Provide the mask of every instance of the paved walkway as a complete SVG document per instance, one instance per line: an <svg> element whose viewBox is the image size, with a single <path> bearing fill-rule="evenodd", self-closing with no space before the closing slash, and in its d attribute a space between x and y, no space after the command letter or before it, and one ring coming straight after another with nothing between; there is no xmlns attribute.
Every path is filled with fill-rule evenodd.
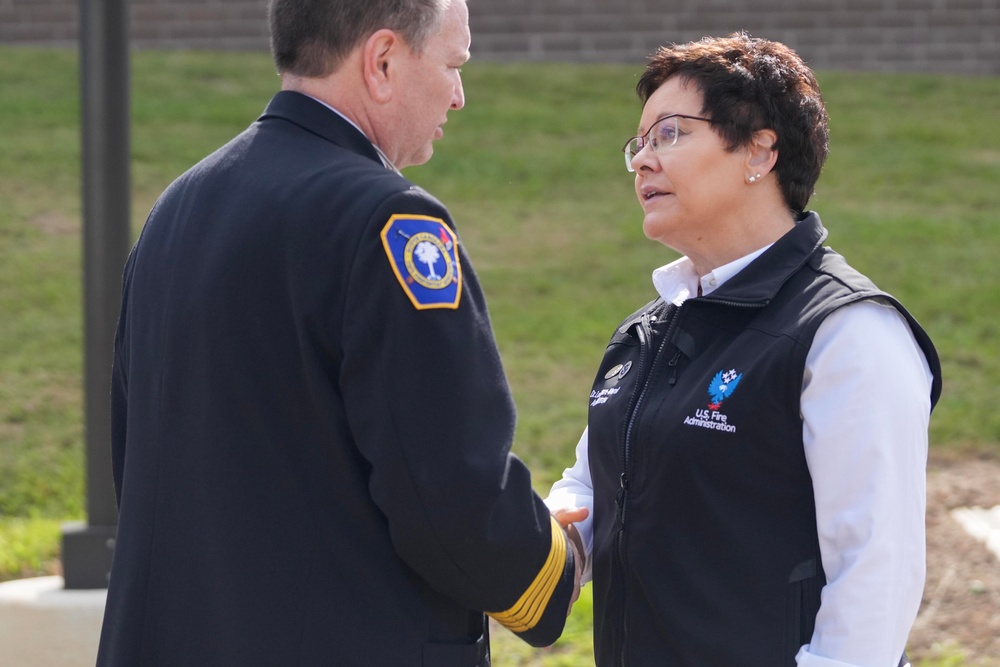
<svg viewBox="0 0 1000 667"><path fill-rule="evenodd" d="M24 579L0 583L0 667L94 667L107 590L65 590L62 577L53 576Z"/></svg>
<svg viewBox="0 0 1000 667"><path fill-rule="evenodd" d="M984 543L1000 559L1000 504L990 509L976 508L957 508L951 512L952 516L964 527L967 532Z"/></svg>

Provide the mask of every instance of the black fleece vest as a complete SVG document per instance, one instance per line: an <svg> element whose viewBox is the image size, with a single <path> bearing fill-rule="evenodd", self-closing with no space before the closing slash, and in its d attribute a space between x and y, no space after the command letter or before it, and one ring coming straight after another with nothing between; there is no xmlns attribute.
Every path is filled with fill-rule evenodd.
<svg viewBox="0 0 1000 667"><path fill-rule="evenodd" d="M902 306L821 244L827 235L815 213L809 216L712 295L687 300L680 308L657 299L625 321L612 337L592 388L589 418L589 448L595 495L595 649L598 667L613 665L791 667L799 647L810 641L825 579L820 559L812 485L803 450L800 398L805 361L816 329L831 312L857 300L879 298L893 305L906 317L935 374L932 403L940 393L940 365L930 339Z"/></svg>

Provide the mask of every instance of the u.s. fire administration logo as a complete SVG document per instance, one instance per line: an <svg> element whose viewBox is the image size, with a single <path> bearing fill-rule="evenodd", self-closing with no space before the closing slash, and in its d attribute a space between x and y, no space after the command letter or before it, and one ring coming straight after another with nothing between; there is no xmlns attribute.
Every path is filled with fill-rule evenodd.
<svg viewBox="0 0 1000 667"><path fill-rule="evenodd" d="M718 371L710 382L707 391L710 401L705 408L695 410L695 414L685 418L684 423L686 425L729 433L736 433L736 425L729 423L728 416L720 411L723 402L735 392L743 376L734 369Z"/></svg>

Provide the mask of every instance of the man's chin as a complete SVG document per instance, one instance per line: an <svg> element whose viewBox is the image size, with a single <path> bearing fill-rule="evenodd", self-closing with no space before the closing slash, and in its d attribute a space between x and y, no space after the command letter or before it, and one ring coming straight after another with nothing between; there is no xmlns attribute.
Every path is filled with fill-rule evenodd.
<svg viewBox="0 0 1000 667"><path fill-rule="evenodd" d="M404 159L396 166L401 169L410 166L418 166L427 163L431 158L433 154L433 146L429 142L427 145L407 159Z"/></svg>

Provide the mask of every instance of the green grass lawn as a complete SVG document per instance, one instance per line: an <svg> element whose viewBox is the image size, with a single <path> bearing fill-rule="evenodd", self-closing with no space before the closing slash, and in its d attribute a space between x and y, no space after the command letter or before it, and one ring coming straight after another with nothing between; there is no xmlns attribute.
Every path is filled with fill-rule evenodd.
<svg viewBox="0 0 1000 667"><path fill-rule="evenodd" d="M496 333L519 408L517 452L531 465L541 492L572 462L574 445L584 425L591 378L611 330L624 315L651 298L650 270L675 258L674 253L642 237L640 212L618 148L635 129L640 108L632 90L641 67L555 64L505 65L472 61L464 70L468 108L452 115L431 164L407 170L407 175L449 204L487 292ZM1000 127L1000 78L818 72L831 116L831 155L812 204L831 232L830 244L885 289L898 296L930 332L943 356L945 393L932 421L932 448L943 455L1000 457L998 306L1000 302ZM51 571L58 558L59 521L83 517L79 87L76 52L0 47L0 580ZM154 198L178 174L253 121L279 84L267 54L142 52L134 55L132 78L133 229L137 233ZM495 642L496 665L579 665L590 656L590 594L585 592L563 640L551 651L536 653L499 630Z"/></svg>

